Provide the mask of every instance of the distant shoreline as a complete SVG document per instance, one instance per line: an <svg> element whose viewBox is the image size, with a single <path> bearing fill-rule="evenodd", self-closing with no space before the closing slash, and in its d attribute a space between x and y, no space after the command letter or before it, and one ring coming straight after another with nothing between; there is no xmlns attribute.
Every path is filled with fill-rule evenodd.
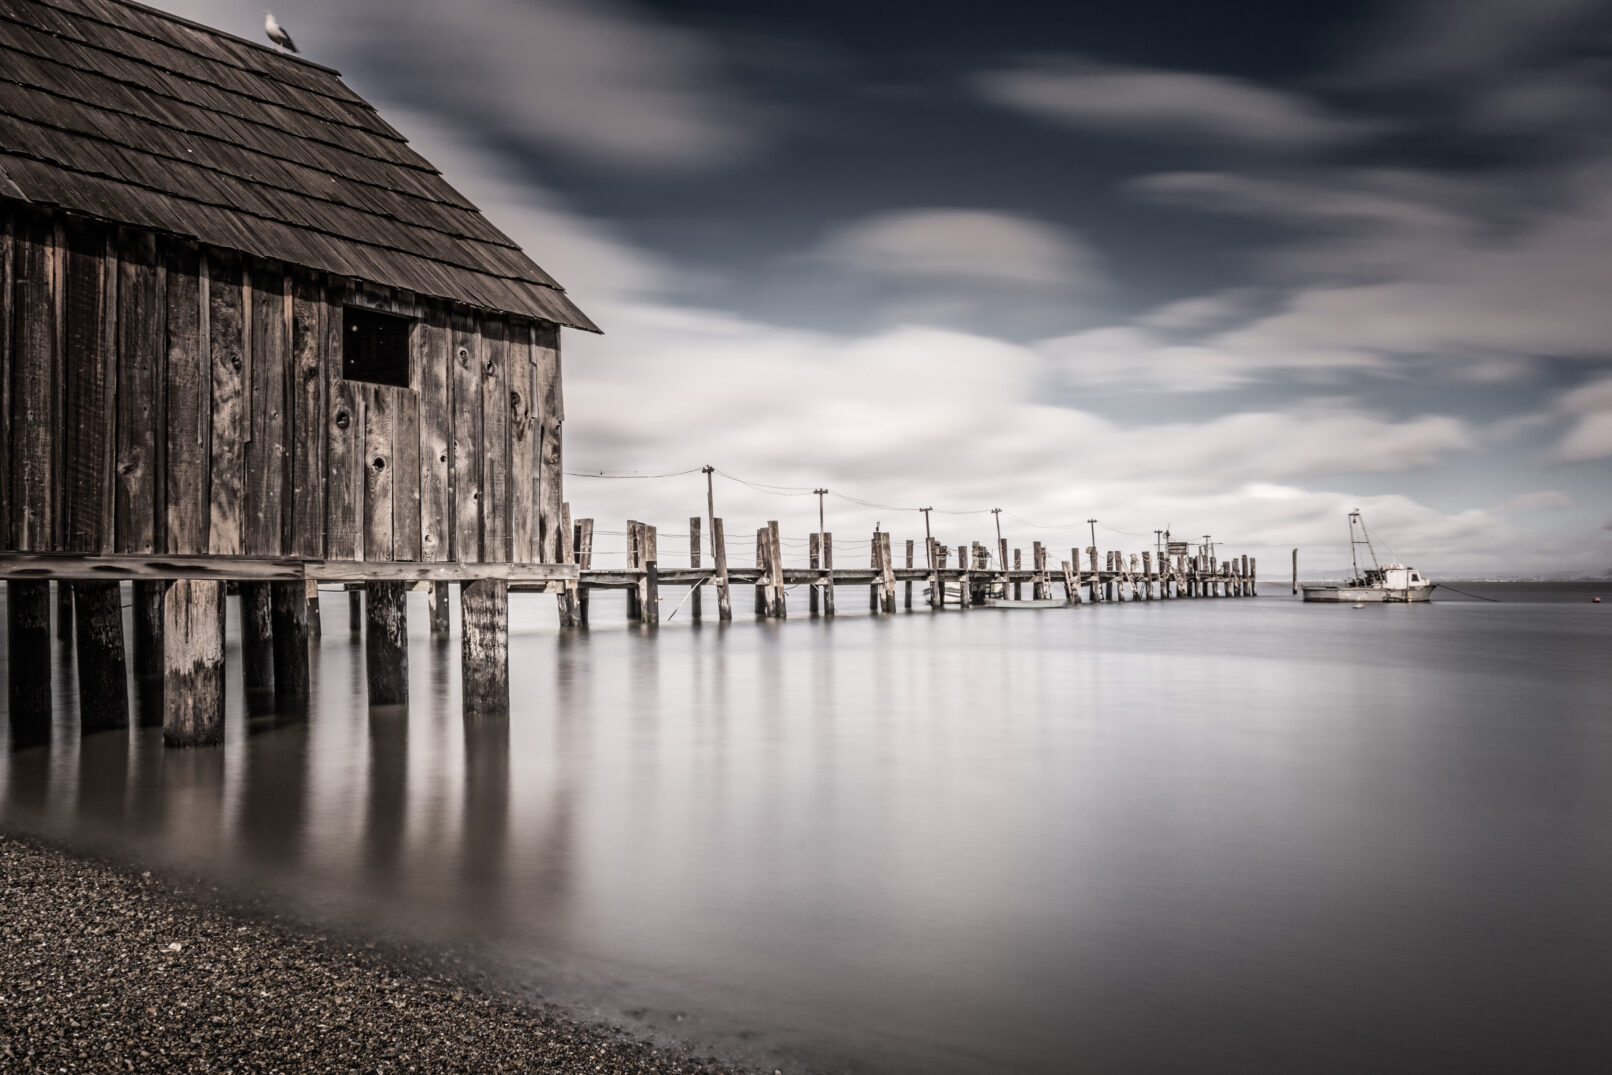
<svg viewBox="0 0 1612 1075"><path fill-rule="evenodd" d="M278 1070L635 1072L726 1075L739 1069L660 1048L609 1026L583 1022L511 995L455 961L291 925L249 908L233 908L178 883L59 849L30 837L0 833L0 982L0 1065L35 1070L223 1069L244 1066Z"/></svg>

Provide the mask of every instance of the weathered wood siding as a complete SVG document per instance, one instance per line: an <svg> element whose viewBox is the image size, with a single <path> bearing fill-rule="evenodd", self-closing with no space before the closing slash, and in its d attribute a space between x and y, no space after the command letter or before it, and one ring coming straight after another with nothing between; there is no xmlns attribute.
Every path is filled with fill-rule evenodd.
<svg viewBox="0 0 1612 1075"><path fill-rule="evenodd" d="M557 327L342 279L147 232L0 202L0 546L9 551L274 556L372 561L559 562L561 404ZM408 388L347 380L342 375L343 307L351 304L413 318Z"/></svg>

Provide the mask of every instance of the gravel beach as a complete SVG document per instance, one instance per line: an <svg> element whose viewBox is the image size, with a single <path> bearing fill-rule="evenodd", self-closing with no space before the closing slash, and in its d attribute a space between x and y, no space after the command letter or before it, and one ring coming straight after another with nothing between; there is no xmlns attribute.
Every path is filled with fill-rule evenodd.
<svg viewBox="0 0 1612 1075"><path fill-rule="evenodd" d="M83 859L24 838L0 833L0 1069L49 1072L185 1070L291 1072L472 1071L726 1073L736 1069L662 1050L607 1026L590 1026L518 998L451 966L434 966L432 960L296 927L213 902L148 874Z"/></svg>

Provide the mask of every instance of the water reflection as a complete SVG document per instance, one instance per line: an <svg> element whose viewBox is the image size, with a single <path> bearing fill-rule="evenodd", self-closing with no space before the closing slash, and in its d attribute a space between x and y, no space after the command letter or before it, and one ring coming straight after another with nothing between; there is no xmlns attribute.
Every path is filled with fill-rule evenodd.
<svg viewBox="0 0 1612 1075"><path fill-rule="evenodd" d="M622 1012L761 1062L863 1071L1064 1071L1072 1063L1133 1070L1525 1067L1561 1040L1610 1045L1598 1014L1612 999L1612 742L1607 723L1609 620L1582 606L1534 605L1346 611L1276 601L1145 604L1018 614L988 611L630 629L601 597L589 631L555 634L551 605L516 601L511 642L513 710L507 719L464 721L458 702L459 642L429 639L423 600L411 606L410 706L368 707L360 641L333 630L316 653L310 708L294 717L246 696L233 672L225 748L165 751L157 727L78 738L70 679L58 667L55 740L7 751L0 811L5 821L273 892L304 910L429 939L476 939L497 954L493 970L534 971L556 997L623 1019Z"/></svg>

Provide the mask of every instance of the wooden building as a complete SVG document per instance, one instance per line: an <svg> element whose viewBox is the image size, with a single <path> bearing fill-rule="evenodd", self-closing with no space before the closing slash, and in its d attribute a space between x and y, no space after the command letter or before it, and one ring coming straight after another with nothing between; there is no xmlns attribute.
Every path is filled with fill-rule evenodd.
<svg viewBox="0 0 1612 1075"><path fill-rule="evenodd" d="M163 639L168 679L211 666L220 579L291 586L322 578L381 584L376 604L401 603L397 579L492 582L490 613L501 616L506 582L573 579L561 479L560 327L598 331L551 277L496 228L330 69L125 0L0 0L0 539L0 567L11 584L13 621L40 597L15 579L158 580L169 631L198 632L208 656L192 660L172 636ZM203 731L173 727L173 741L215 740L214 716L175 714L169 698L169 721L201 720Z"/></svg>

